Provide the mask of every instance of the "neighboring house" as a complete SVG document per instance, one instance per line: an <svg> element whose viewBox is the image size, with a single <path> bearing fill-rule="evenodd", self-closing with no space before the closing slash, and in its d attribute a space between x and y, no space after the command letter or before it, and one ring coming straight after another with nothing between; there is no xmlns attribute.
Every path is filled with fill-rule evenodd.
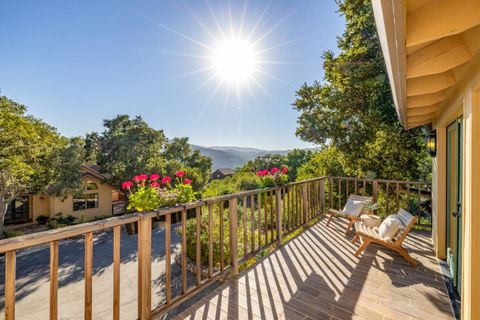
<svg viewBox="0 0 480 320"><path fill-rule="evenodd" d="M99 172L98 166L86 165L82 165L80 169L82 173L82 179L84 191L74 195L70 195L66 198L55 196L52 192L47 189L46 193L38 194L22 195L16 198L9 206L5 219L5 223L34 222L40 216L46 216L51 218L60 213L64 216L71 215L78 218L83 216L88 220L98 216L112 215L112 213L119 213L119 208L125 207L122 205L123 193L117 189L105 182L105 176Z"/></svg>
<svg viewBox="0 0 480 320"><path fill-rule="evenodd" d="M437 258L445 260L452 275L453 285L461 297L461 319L480 319L480 137L480 0L440 0L436 1L422 0L415 1L397 0L372 0L375 18L399 120L406 129L427 125L431 125L430 143L433 159L432 193L433 225L432 238Z"/></svg>
<svg viewBox="0 0 480 320"><path fill-rule="evenodd" d="M222 169L218 169L211 174L211 176L210 180L219 179L223 179L230 176L234 175L235 171L233 169L227 168L220 168Z"/></svg>

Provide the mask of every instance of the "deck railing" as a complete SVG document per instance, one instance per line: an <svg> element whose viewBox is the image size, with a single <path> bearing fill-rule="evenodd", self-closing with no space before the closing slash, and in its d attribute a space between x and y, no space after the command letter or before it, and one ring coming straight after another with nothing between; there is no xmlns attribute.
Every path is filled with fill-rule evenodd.
<svg viewBox="0 0 480 320"><path fill-rule="evenodd" d="M268 247L282 242L282 237L307 224L329 208L342 205L349 193L370 193L377 199L384 189L387 194L387 213L391 207L388 193L393 187L397 206L401 206L402 192L401 186L405 186L405 190L418 192L418 198L422 197L421 183L411 182L330 177L318 177L281 186L226 195L152 212L127 215L4 240L0 241L0 253L5 253L5 319L15 319L16 252L26 248L50 244L50 319L58 319L58 276L59 242L74 237L84 237L84 319L93 318L92 299L93 241L95 232L111 231L113 239L113 319L120 319L120 299L121 227L135 224L138 235L137 251L138 267L138 319L150 319L152 315L165 313L172 307L219 278L226 275L237 276L240 264ZM165 270L163 278L164 296L161 303L152 308L152 221L164 220L164 256ZM172 259L172 230L180 235L178 259ZM172 280L172 266L181 268L180 285L175 289Z"/></svg>

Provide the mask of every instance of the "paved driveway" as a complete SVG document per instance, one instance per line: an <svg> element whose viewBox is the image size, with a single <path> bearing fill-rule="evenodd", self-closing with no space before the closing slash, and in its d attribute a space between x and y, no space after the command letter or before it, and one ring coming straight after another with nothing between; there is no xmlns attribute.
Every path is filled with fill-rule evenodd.
<svg viewBox="0 0 480 320"><path fill-rule="evenodd" d="M24 252L17 257L16 308L16 319L48 319L49 315L49 246ZM59 319L83 319L84 293L83 268L84 264L84 243L83 238L61 242L59 248ZM113 289L113 239L112 231L95 234L94 239L93 278L93 310L95 319L111 319L112 315ZM122 228L121 247L121 319L136 319L137 313L137 235L128 235ZM165 261L164 228L152 229L152 307L164 301L164 279ZM175 253L179 251L180 240L178 234L172 230L172 280L173 294L177 293L180 286L180 267L173 262ZM0 270L0 318L4 318L4 263L0 263ZM190 284L194 279L189 279Z"/></svg>

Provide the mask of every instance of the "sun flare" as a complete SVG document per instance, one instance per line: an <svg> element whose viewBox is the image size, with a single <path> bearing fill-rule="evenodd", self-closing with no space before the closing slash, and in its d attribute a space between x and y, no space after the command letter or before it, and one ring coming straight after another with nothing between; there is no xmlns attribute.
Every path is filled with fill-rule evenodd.
<svg viewBox="0 0 480 320"><path fill-rule="evenodd" d="M212 57L212 66L216 74L224 81L238 84L243 83L250 79L255 71L257 60L257 54L250 43L241 39L232 39L222 42L214 51Z"/></svg>

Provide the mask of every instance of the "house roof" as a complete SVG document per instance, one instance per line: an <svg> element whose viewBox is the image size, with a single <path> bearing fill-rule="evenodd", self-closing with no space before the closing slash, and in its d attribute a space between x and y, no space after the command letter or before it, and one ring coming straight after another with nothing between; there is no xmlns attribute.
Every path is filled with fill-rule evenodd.
<svg viewBox="0 0 480 320"><path fill-rule="evenodd" d="M236 171L230 168L221 168L219 169L218 169L214 172L220 172L224 175L233 175L235 172Z"/></svg>
<svg viewBox="0 0 480 320"><path fill-rule="evenodd" d="M480 42L480 1L476 0L419 0L415 1L397 0L372 0L373 9L379 37L392 90L396 110L400 121L406 129L417 127L436 121L471 65L479 61Z"/></svg>

